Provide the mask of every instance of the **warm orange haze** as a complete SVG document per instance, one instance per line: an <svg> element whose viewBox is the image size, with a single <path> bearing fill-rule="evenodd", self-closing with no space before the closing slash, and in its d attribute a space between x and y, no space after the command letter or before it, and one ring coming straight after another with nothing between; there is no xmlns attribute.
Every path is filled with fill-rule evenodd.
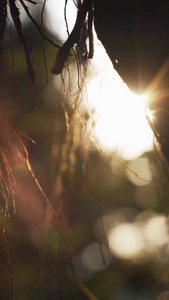
<svg viewBox="0 0 169 300"><path fill-rule="evenodd" d="M50 0L46 1L18 0L0 0L0 7L0 148L0 212L0 299L9 300L53 300L165 300L169 298L169 232L168 228L169 204L169 182L168 93L169 61L163 52L169 53L168 44L169 20L165 13L169 8L164 2L122 0L118 1L76 0Z"/></svg>

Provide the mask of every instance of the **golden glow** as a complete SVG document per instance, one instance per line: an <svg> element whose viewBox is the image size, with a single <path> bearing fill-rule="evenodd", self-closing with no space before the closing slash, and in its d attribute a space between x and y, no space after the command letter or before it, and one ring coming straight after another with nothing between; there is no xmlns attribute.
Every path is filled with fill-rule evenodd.
<svg viewBox="0 0 169 300"><path fill-rule="evenodd" d="M74 66L70 65L70 73L66 76L64 73L64 81L69 85L71 81L71 103L75 102L77 99L77 94L80 93L80 97L81 97L79 110L82 112L91 110L92 113L91 120L88 120L88 128L94 130L90 123L95 124L94 131L94 135L99 145L104 152L110 152L117 151L123 158L128 160L136 158L140 156L146 151L151 151L153 147L153 134L148 124L145 114L145 108L147 100L145 95L136 95L132 93L114 68L102 44L98 39L93 27L94 37L94 56L92 60L88 61L87 71L83 79L84 87L79 91L77 79L79 75L76 62L75 62ZM65 2L61 0L49 0L46 4L46 16L50 14L50 19L46 18L46 25L50 27L52 23L52 30L59 28L60 39L63 40L67 37L65 22L63 13L64 11L64 5L61 6L58 4L56 9L61 19L52 16L53 6L54 2ZM67 17L71 29L75 19L76 13L76 9L75 6L72 8L67 6ZM57 88L59 88L59 82L58 77L55 77L55 83ZM60 24L56 24L56 18L58 23ZM73 10L73 17L71 18ZM64 83L60 80L62 84Z"/></svg>
<svg viewBox="0 0 169 300"><path fill-rule="evenodd" d="M147 102L147 95L136 95L132 93L115 70L101 43L97 40L94 57L91 63L93 68L94 75L89 74L89 79L86 85L86 87L89 105L94 112L93 117L95 121L95 135L102 149L106 151L118 151L124 159L133 159L138 157L146 151L152 150L153 146L153 134L148 124L145 114L145 109Z"/></svg>
<svg viewBox="0 0 169 300"><path fill-rule="evenodd" d="M113 255L121 259L134 261L140 262L145 259L149 258L156 253L160 252L161 247L169 244L169 235L167 229L167 218L163 215L158 215L150 211L146 211L143 213L138 214L134 221L129 223L127 220L134 218L135 211L129 208L125 209L121 209L107 215L103 216L102 222L101 224L99 219L95 225L95 233L97 238L101 240L103 239L103 227L108 240L110 250Z"/></svg>
<svg viewBox="0 0 169 300"><path fill-rule="evenodd" d="M151 122L153 122L153 114L151 110L149 109L147 109L146 114L147 118L150 119Z"/></svg>
<svg viewBox="0 0 169 300"><path fill-rule="evenodd" d="M118 225L111 230L108 235L109 245L111 252L116 256L123 259L133 259L137 257L142 253L144 245L144 242L141 233L140 229L133 224L125 223Z"/></svg>

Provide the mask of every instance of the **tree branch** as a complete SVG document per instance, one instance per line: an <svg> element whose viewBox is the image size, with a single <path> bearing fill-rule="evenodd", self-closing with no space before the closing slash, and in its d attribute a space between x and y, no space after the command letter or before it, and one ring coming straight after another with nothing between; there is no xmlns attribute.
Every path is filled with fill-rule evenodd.
<svg viewBox="0 0 169 300"><path fill-rule="evenodd" d="M22 29L22 25L20 19L20 14L19 10L16 5L16 1L14 0L9 0L10 10L11 15L16 29L18 34L19 39L20 39L22 44L24 48L26 61L27 65L27 68L31 82L32 83L34 83L35 75L32 65L31 60L30 54L32 50L31 46L23 33Z"/></svg>
<svg viewBox="0 0 169 300"><path fill-rule="evenodd" d="M70 51L74 44L79 42L81 30L85 21L87 13L90 11L90 7L92 6L93 0L84 0L84 1L80 7L78 12L76 21L73 29L68 38L62 47L59 51L57 55L55 63L52 69L52 73L55 74L59 74L61 73L64 66L66 60L68 56Z"/></svg>

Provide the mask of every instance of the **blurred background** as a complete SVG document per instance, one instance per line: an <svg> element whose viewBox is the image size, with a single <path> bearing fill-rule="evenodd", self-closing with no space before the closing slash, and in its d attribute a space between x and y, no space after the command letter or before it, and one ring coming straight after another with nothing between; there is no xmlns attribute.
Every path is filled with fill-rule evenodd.
<svg viewBox="0 0 169 300"><path fill-rule="evenodd" d="M9 115L14 116L13 126L19 129L24 143L27 148L33 172L29 171L24 162L13 155L8 158L16 180L16 214L13 215L12 198L9 202L10 218L1 219L1 227L5 229L9 247L15 295L16 300L48 299L65 300L71 299L128 300L169 300L169 234L168 230L169 196L169 188L166 176L167 163L164 159L165 170L157 153L153 149L153 134L146 119L147 104L151 100L146 92L146 88L161 67L166 58L166 53L156 65L152 57L158 58L158 53L148 47L145 41L141 40L150 29L149 23L144 23L142 17L143 11L146 6L143 0L137 7L132 1L113 3L114 7L108 1L103 5L96 1L95 25L99 40L95 34L95 54L88 66L89 70L85 82L85 88L81 90L81 95L78 113L74 113L74 104L77 98L78 88L78 69L75 61L70 59L69 72L63 73L63 79L58 75L51 75L51 70L58 50L42 38L22 11L23 31L33 47L32 59L36 77L33 87L29 81L23 48L9 19L3 46L1 90L1 99L9 104ZM67 37L64 16L64 1L55 1L49 0L46 4L44 15L45 29L62 43ZM135 75L136 61L128 60L128 56L135 58L132 51L137 52L132 45L137 41L126 38L126 18L132 20L137 11L140 22L146 26L144 32L141 24L135 36L139 42L139 56L145 59L146 68L141 62L142 69L138 68L142 75L142 89L138 90L138 82ZM0 299L11 299L10 282L10 274L7 262L7 248L3 235L0 236ZM150 21L149 14L153 13L152 17L157 27L163 29L167 37L168 20L164 18L165 10L162 3L155 12L147 8L146 19ZM73 26L77 11L73 1L68 0L67 17L70 30ZM36 20L40 21L42 4L28 4L30 11ZM161 34L154 36L154 30L151 34L153 43L156 38L156 45L161 44ZM111 54L104 38L108 40L115 52ZM106 46L111 60L106 53L102 43ZM52 212L48 199L57 214ZM148 67L153 61L154 69ZM123 42L130 44L129 49ZM110 61L115 62L115 69ZM1 201L1 211L3 208L3 201ZM101 28L105 31L102 37Z"/></svg>

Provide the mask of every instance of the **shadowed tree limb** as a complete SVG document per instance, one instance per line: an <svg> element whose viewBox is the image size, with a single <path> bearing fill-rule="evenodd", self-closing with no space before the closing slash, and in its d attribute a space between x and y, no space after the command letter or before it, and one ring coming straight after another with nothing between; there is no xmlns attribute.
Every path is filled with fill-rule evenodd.
<svg viewBox="0 0 169 300"><path fill-rule="evenodd" d="M3 38L5 31L6 24L7 10L7 4L6 0L1 0L0 3L0 46L1 46Z"/></svg>
<svg viewBox="0 0 169 300"><path fill-rule="evenodd" d="M93 4L93 0L84 0L84 1L80 7L78 12L76 21L73 29L68 38L62 47L59 51L57 55L55 63L52 69L52 73L55 74L60 74L62 71L66 60L68 56L70 51L74 44L78 44L80 39L81 31L83 29L83 25L84 25L87 13L91 12L91 8ZM91 57L91 52L90 55Z"/></svg>
<svg viewBox="0 0 169 300"><path fill-rule="evenodd" d="M16 29L18 34L19 39L20 39L22 44L24 48L26 61L27 64L27 68L29 75L31 83L34 83L35 75L35 73L33 69L31 59L30 54L32 51L31 45L30 44L23 33L22 29L22 25L20 19L20 14L19 10L16 5L16 1L14 0L9 0L10 10L11 15Z"/></svg>
<svg viewBox="0 0 169 300"><path fill-rule="evenodd" d="M5 31L6 24L7 10L7 4L6 0L1 0L0 3L0 81L1 79L1 60L2 62L1 54L2 50L1 48L4 35Z"/></svg>

